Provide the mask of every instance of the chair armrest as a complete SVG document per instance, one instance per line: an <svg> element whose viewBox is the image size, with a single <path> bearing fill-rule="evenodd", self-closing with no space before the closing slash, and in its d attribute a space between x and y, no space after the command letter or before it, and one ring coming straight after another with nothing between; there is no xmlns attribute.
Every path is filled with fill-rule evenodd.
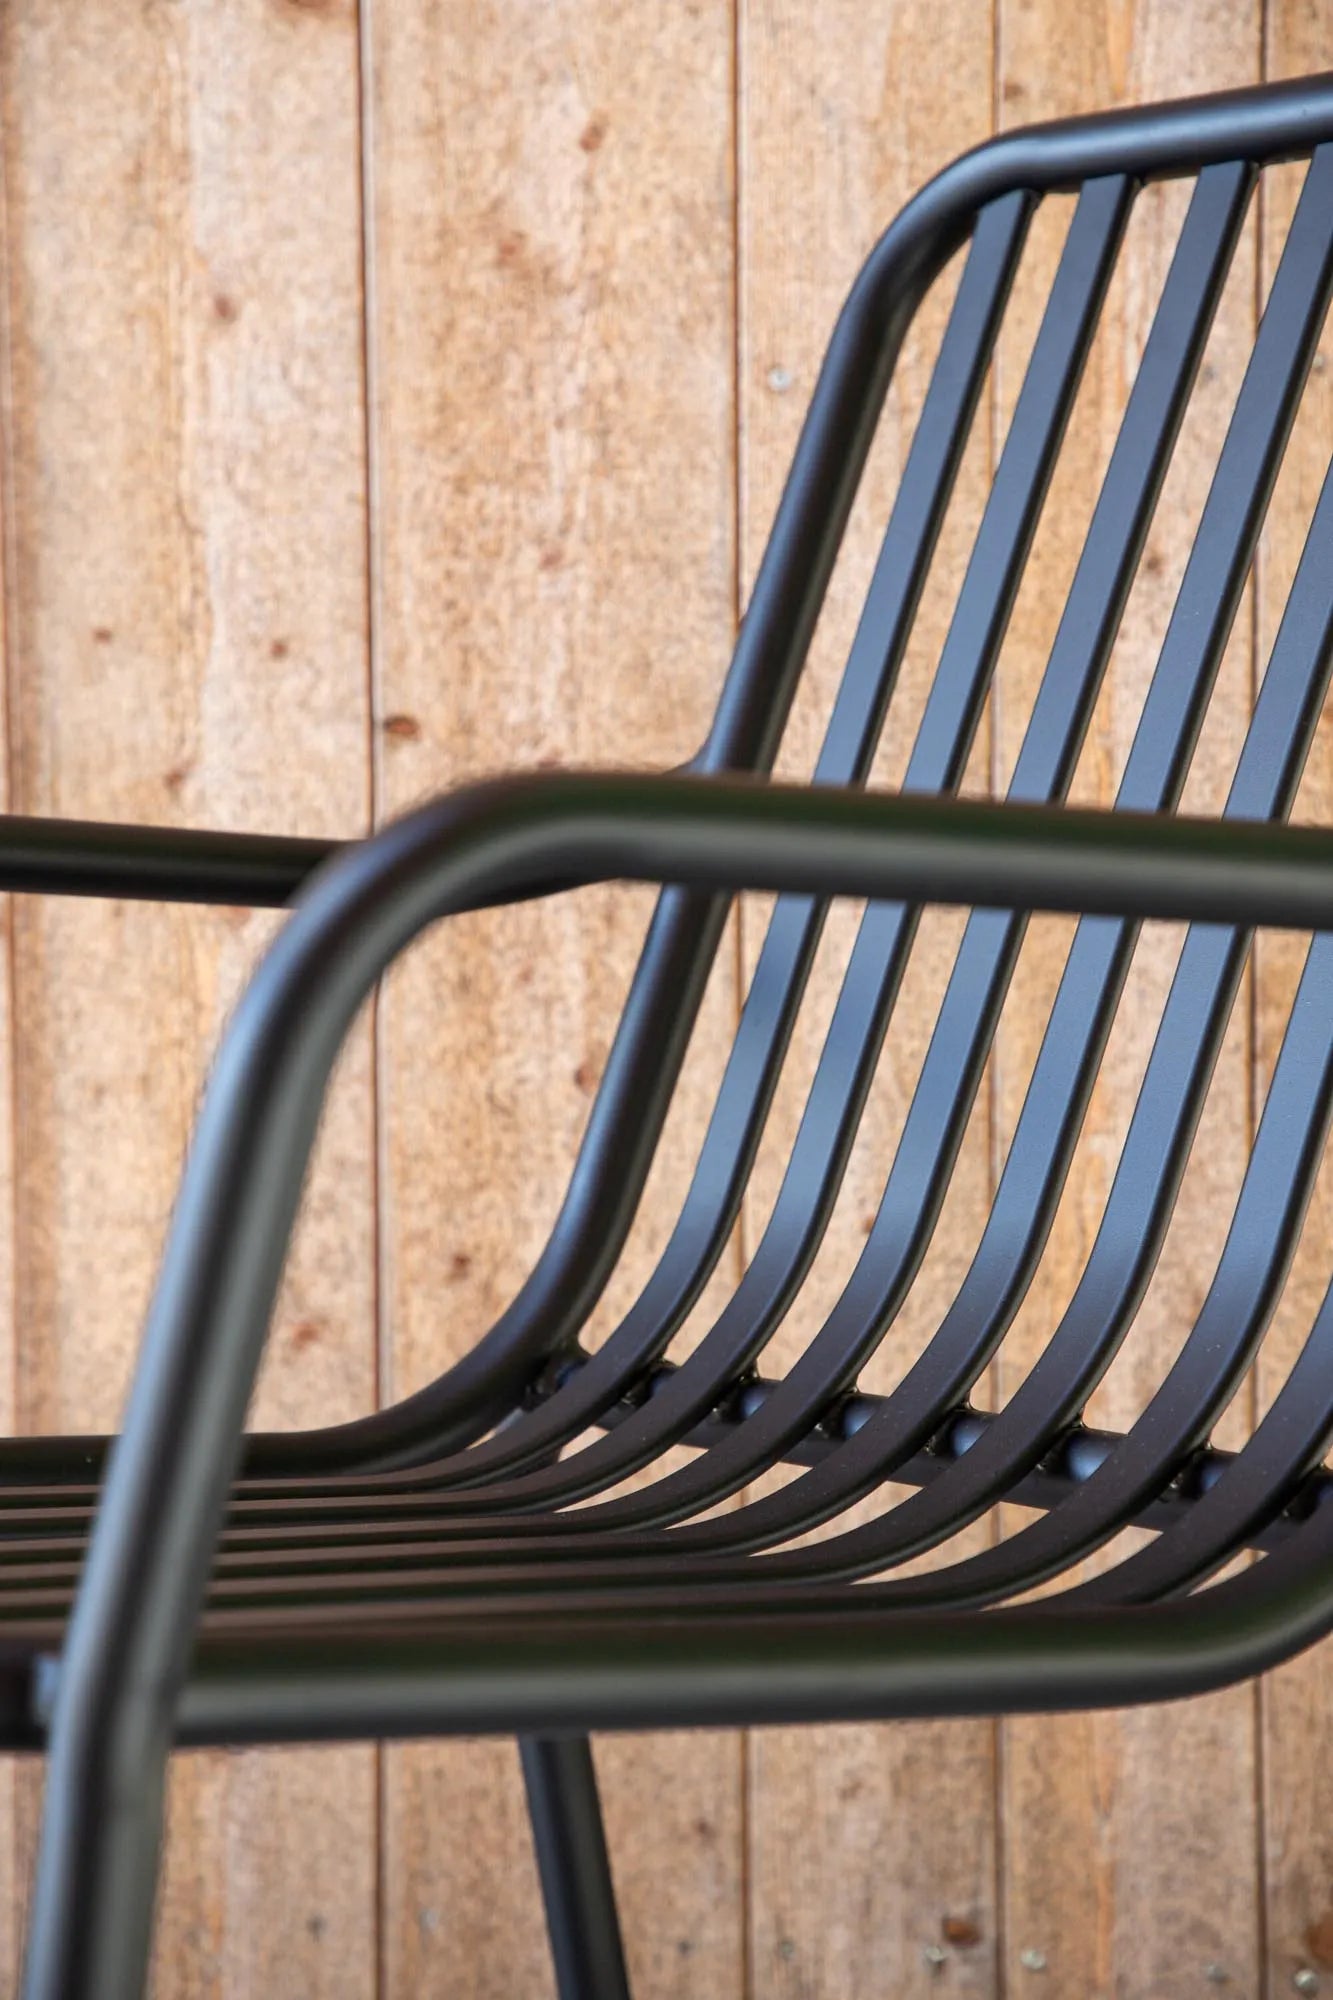
<svg viewBox="0 0 1333 2000"><path fill-rule="evenodd" d="M713 890L757 889L1203 920L1333 928L1333 833L1315 829L989 804L697 777L566 773L495 781L439 799L339 855L316 875L250 983L225 1034L198 1120L131 1390L123 1433L111 1460L60 1665L51 1733L51 1794L104 1816L126 1858L154 1848L160 1780L271 1311L331 1068L356 1010L389 964L428 924L476 899L612 878L677 882ZM84 1831L65 1815L47 1822L46 1842L76 1854Z"/></svg>
<svg viewBox="0 0 1333 2000"><path fill-rule="evenodd" d="M321 839L145 824L85 821L55 817L0 814L0 892L112 898L259 908L288 906L316 870L352 843L347 839ZM505 902L521 899L518 892L494 899Z"/></svg>

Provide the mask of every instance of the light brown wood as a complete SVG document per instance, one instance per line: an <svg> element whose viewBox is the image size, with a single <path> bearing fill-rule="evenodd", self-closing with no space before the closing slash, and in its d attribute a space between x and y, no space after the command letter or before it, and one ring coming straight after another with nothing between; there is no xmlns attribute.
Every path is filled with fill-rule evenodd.
<svg viewBox="0 0 1333 2000"><path fill-rule="evenodd" d="M477 771L546 760L668 764L689 756L704 734L733 633L732 28L726 7L649 10L611 3L442 8L385 1L369 10L366 43L373 298L377 763L383 812ZM467 1348L511 1296L541 1247L574 1152L650 907L647 897L608 892L456 923L408 957L389 982L382 1018L385 1142L383 1208L386 1390L409 1391ZM395 1750L387 1756L384 1993L405 1996L446 1986L478 1997L547 1994L551 1978L514 1750L504 1743ZM647 1996L739 1991L743 1916L738 1741L711 1737L597 1745L635 1992ZM709 1090L707 1061L613 1296L626 1304L662 1242ZM700 1034L706 1050L721 1050L735 1017L733 950L726 949Z"/></svg>
<svg viewBox="0 0 1333 2000"><path fill-rule="evenodd" d="M742 123L742 581L749 588L832 321L860 262L905 199L952 155L991 131L992 49L986 12L968 4L919 8L755 2L742 8L740 100ZM766 1996L994 1994L997 1982L993 1729L986 1723L756 1732L750 1744L751 1992ZM960 929L955 917L926 917L860 1136L821 1255L772 1351L781 1367L816 1330L865 1242ZM943 319L943 299L931 297L903 358L784 748L782 770L809 774L922 398ZM933 668L988 472L989 425L981 418L885 732L879 781L898 782ZM956 1191L929 1265L864 1380L873 1385L900 1372L956 1285L988 1193L988 1113L984 1089L958 1165ZM745 1211L746 1245L752 1253L776 1193L859 913L844 907L833 912ZM751 966L762 939L762 904L746 904L745 957ZM990 747L983 729L973 776L983 781Z"/></svg>
<svg viewBox="0 0 1333 2000"><path fill-rule="evenodd" d="M1006 1991L1067 2000L1095 1995L1178 1996L1256 1989L1261 1918L1256 1883L1256 1754L1252 1696L1243 1688L1187 1707L1005 1723L1002 1734ZM1055 6L1047 0L1000 0L1000 114L1003 125L1254 81L1258 78L1258 5ZM999 770L1009 769L1180 224L1186 190L1166 186L1140 196L1003 657ZM1244 235L1075 784L1078 799L1111 800L1254 328L1253 223ZM1215 1263L1248 1140L1248 1001L1240 997L1160 1267L1118 1360L1090 1406L1090 1420L1124 1425L1132 1419L1194 1316ZM1153 925L1143 935L1042 1271L1000 1357L1001 1393L1007 1398L1041 1349L1080 1275L1096 1230L1181 939L1179 930ZM998 1041L998 1142L1008 1145L1071 928L1035 923ZM1200 811L1221 806L1250 697L1249 612L1242 609L1185 796ZM1001 354L1000 406L1007 413L1017 391L1024 333L1011 319ZM1034 233L1029 270L1048 279L1059 243L1046 225Z"/></svg>
<svg viewBox="0 0 1333 2000"><path fill-rule="evenodd" d="M6 542L14 805L25 811L348 833L367 823L367 678L356 34L351 9L197 3L174 9L7 7L2 42L7 239ZM74 1430L114 1425L200 1083L228 1006L276 921L266 916L25 900L15 910L18 1423ZM374 1752L185 1757L175 1765L155 1982L161 1995L316 1994L358 2000L373 1988L375 1941ZM265 1373L258 1414L271 1425L353 1414L373 1397L369 1038L359 1033L340 1078Z"/></svg>
<svg viewBox="0 0 1333 2000"><path fill-rule="evenodd" d="M1297 1973L1314 1973L1325 1991L1333 1977L1333 1769L1328 1722L1333 1686L1333 1651L1326 1644L1270 1677L1258 1691L1262 1730L1263 1886L1266 1901L1265 1954L1259 1991L1273 2000L1292 1991ZM1304 530L1327 468L1333 427L1333 345L1326 331L1303 401L1262 546L1257 592L1258 665L1267 658L1302 544ZM1291 1277L1257 1372L1259 1408L1269 1405L1314 1320L1328 1283L1333 1187L1327 1162L1316 1189ZM1325 7L1270 0L1266 22L1265 73L1273 79L1333 68L1333 18ZM1273 934L1259 939L1256 1022L1256 1090L1266 1090L1304 953L1299 941ZM1333 811L1333 743L1326 720L1321 726L1297 801L1296 817L1326 823ZM1268 285L1301 180L1298 167L1272 178L1263 212L1263 282Z"/></svg>
<svg viewBox="0 0 1333 2000"><path fill-rule="evenodd" d="M0 1419L11 1432L16 1426L15 1248L14 1164L13 901L0 897L0 1105L0 1303ZM11 491L6 471L11 459L11 405L7 390L9 376L7 296L8 244L3 141L0 137L0 660L8 662L10 587L14 575ZM18 1968L13 1913L21 1909L26 1891L25 1854L17 1837L26 1812L27 1800L18 1763L0 1758L0 1909L8 1919L0 1928L0 1978L12 1985ZM9 710L6 702L0 726L0 743L3 747L3 773L0 777L0 810L12 810Z"/></svg>

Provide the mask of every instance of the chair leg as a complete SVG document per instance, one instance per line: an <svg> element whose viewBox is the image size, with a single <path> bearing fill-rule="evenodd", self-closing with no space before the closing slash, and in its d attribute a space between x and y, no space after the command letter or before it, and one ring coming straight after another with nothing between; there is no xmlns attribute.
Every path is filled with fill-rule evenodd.
<svg viewBox="0 0 1333 2000"><path fill-rule="evenodd" d="M93 1753L80 1759L77 1726L54 1739L47 1770L41 1831L20 1988L22 2000L137 2000L146 1987L160 1859L166 1770L165 1746L140 1745L140 1768L118 1784Z"/></svg>
<svg viewBox="0 0 1333 2000"><path fill-rule="evenodd" d="M586 1735L564 1738L520 1738L520 1753L560 2000L631 2000L590 1745Z"/></svg>

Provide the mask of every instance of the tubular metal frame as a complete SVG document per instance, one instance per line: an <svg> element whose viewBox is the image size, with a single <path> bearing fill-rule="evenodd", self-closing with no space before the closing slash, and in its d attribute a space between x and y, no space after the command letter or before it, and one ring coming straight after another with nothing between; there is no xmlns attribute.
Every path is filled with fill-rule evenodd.
<svg viewBox="0 0 1333 2000"><path fill-rule="evenodd" d="M11 819L0 823L0 888L296 905L228 1026L196 1128L120 1436L0 1442L0 1737L48 1753L47 1795L25 1972L26 2000L121 2000L141 1988L147 1955L170 1745L483 1731L520 1733L561 1994L628 1994L586 1730L1036 1710L1177 1698L1265 1669L1333 1628L1333 1506L1320 1462L1333 1424L1333 1291L1282 1394L1239 1454L1212 1451L1207 1436L1260 1340L1294 1249L1333 1103L1333 832L1284 825L1333 667L1333 480L1317 506L1222 819L1174 811L1333 288L1333 76L1008 134L954 164L907 207L869 258L836 326L709 738L684 774L564 773L496 780L435 801L364 842L339 844ZM358 1005L423 928L458 911L615 878L664 887L558 1222L526 1285L473 1351L426 1390L354 1423L277 1437L242 1432L330 1070ZM962 802L958 786L1137 188L1165 175L1194 175L1194 194L1005 803ZM1064 800L1258 171L1298 156L1311 160L1113 812L1074 811ZM1214 1286L1153 1398L1126 1436L1088 1431L1080 1414L1122 1340L1156 1260L1247 949L1257 925L1316 932ZM953 1307L890 1396L856 1386L923 1258L1031 910L1081 918L986 1231ZM1035 1272L1142 919L1191 923L1103 1221L1075 1296L1024 1385L996 1415L967 1403ZM1056 190L1079 199L900 795L863 789L1034 206ZM767 781L905 328L934 276L971 239L949 323L812 786ZM923 903L972 910L880 1210L844 1297L785 1377L757 1373L827 1225ZM750 888L780 894L695 1175L667 1250L636 1304L595 1353L578 1342L632 1225L732 894ZM740 1203L826 912L833 895L869 901L772 1221L731 1301L684 1364L666 1351L713 1269ZM873 1580L1006 1499L1049 1510L1016 1536L920 1578ZM1068 1570L1130 1522L1159 1528L1158 1540L1096 1579L1035 1602L1004 1601ZM919 1488L881 1517L810 1546L788 1544L890 1482ZM776 1495L697 1518L781 1459L807 1468ZM612 1490L682 1440L699 1456L641 1489ZM1220 1583L1209 1580L1244 1546L1264 1559Z"/></svg>

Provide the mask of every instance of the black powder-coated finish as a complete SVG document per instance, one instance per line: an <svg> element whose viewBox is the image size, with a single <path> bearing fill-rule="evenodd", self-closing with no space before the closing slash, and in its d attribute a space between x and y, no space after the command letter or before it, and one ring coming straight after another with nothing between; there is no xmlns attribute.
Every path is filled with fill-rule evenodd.
<svg viewBox="0 0 1333 2000"><path fill-rule="evenodd" d="M0 888L295 905L224 1036L179 1194L121 1438L0 1440L0 1742L50 1753L25 1982L26 2000L122 2000L141 1989L150 1936L165 1764L172 1745L496 1730L519 1734L561 1997L628 1994L587 1730L1037 1710L1181 1697L1266 1668L1333 1628L1333 1285L1285 1386L1244 1449L1219 1453L1209 1433L1254 1356L1284 1283L1333 1111L1333 832L1285 826L1333 668L1333 478L1317 505L1220 820L1176 810L1333 288L1333 77L1007 134L953 165L908 206L871 255L837 324L708 740L681 774L561 773L495 780L432 803L363 843L0 820ZM357 1006L423 927L458 911L612 878L665 884L551 1239L509 1309L441 1379L387 1410L320 1431L242 1436L328 1074ZM1138 188L1164 175L1193 176L1194 191L1003 803L957 794ZM1267 164L1310 161L1112 812L1064 804L1255 183ZM1155 1263L1256 926L1314 934L1215 1280L1141 1415L1124 1436L1087 1429L1081 1412L1125 1337ZM1143 919L1190 923L1113 1184L1078 1287L1021 1388L994 1414L967 1401L1034 1280ZM1031 911L1080 919L978 1250L936 1331L883 1396L859 1387L927 1252ZM1078 197L899 795L864 790L1036 205L1053 191ZM929 283L965 245L962 274L811 786L768 779L902 338ZM932 901L971 911L879 1207L842 1293L786 1373L760 1372L825 1235L924 904ZM632 1226L732 895L745 888L778 895L695 1172L658 1265L626 1315L594 1349L580 1339ZM773 1212L742 1280L683 1360L672 1344L716 1268L742 1201L832 896L868 899ZM1005 1501L1044 1510L1015 1534L917 1577L885 1575ZM1157 1539L1084 1583L1077 1566L1134 1522ZM710 1512L783 1460L800 1474L764 1496ZM848 1511L872 1494L889 1504L853 1527ZM1263 1560L1213 1582L1241 1547Z"/></svg>
<svg viewBox="0 0 1333 2000"><path fill-rule="evenodd" d="M597 1996L597 2000L631 2000L591 1752L586 1735L557 1737L524 1737L519 1747L559 1994Z"/></svg>

